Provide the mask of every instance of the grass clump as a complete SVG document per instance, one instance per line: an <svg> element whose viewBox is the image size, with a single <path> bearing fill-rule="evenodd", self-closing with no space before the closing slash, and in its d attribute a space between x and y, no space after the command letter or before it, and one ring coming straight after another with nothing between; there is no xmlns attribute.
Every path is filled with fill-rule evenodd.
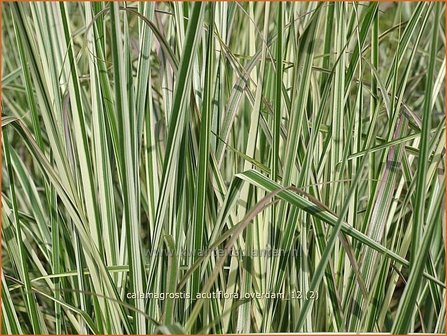
<svg viewBox="0 0 447 336"><path fill-rule="evenodd" d="M269 2L167 3L138 2L118 3L6 3L2 5L2 150L2 332L6 334L89 334L332 332L445 332L445 12L445 4L432 2L370 3Z"/></svg>

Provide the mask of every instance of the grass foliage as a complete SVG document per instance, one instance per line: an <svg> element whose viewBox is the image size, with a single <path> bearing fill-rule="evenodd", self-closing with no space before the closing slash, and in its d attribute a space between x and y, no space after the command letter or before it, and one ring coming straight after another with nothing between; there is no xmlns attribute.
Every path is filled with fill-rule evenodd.
<svg viewBox="0 0 447 336"><path fill-rule="evenodd" d="M111 334L182 333L351 332L445 332L445 59L445 4L429 2L385 3L264 2L81 3L2 3L2 155L2 334L90 333Z"/></svg>

